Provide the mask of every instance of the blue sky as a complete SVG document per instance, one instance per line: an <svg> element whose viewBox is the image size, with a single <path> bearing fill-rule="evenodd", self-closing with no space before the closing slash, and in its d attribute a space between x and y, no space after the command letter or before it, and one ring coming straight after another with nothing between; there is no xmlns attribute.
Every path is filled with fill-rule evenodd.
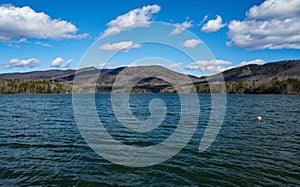
<svg viewBox="0 0 300 187"><path fill-rule="evenodd" d="M231 0L224 1L216 0L203 0L167 1L141 0L137 1L121 0L103 2L94 0L76 1L46 0L41 1L31 0L24 1L0 1L0 73L11 72L22 72L38 70L76 68L86 52L93 44L98 43L97 50L114 51L122 50L108 68L132 64L137 60L148 56L149 51L154 56L153 51L157 51L158 57L168 59L171 67L178 67L194 75L201 75L201 71L211 75L229 68L251 63L261 64L274 61L293 59L300 59L300 4L298 0L253 0L249 1ZM129 40L124 33L131 32L132 36L136 29L144 29L140 32L147 32L150 21L165 22L178 29L175 33L171 34L172 30L167 34L174 35L179 39L187 30L195 35L194 41L187 42L185 48L192 50L200 50L196 46L206 45L216 59L198 59L194 62L172 52L167 48L161 48L156 45L149 46ZM100 67L103 62L96 60ZM133 18L132 23L127 20ZM181 41L181 47L185 41ZM136 24L141 26L132 26Z"/></svg>

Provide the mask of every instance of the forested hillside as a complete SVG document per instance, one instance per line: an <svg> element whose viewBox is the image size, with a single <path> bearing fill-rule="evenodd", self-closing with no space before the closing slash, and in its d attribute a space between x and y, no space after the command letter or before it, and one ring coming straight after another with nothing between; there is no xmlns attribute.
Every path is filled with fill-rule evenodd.
<svg viewBox="0 0 300 187"><path fill-rule="evenodd" d="M73 70L58 70L38 71L22 73L12 73L0 74L0 93L71 93L73 82L75 75L81 77L82 88L74 90L81 93L91 92L111 92L114 82L121 72L129 70L128 72L139 72L145 75L150 72L154 72L159 74L166 75L177 81L183 80L186 75L173 71L161 66L139 66L137 67L121 67L114 69L104 69L100 70L94 67L84 68L77 71ZM195 86L198 93L210 93L212 88L214 93L218 92L218 87L210 87L208 83L216 82L220 81L220 75L224 77L227 93L250 94L300 94L300 60L290 60L288 61L274 62L261 65L252 64L235 68L225 71L221 74L204 77L188 76ZM125 89L126 84L119 86L117 92L146 93L173 93L177 91L166 81L153 77L149 77L140 81L131 89ZM90 80L96 77L98 77L97 86L90 84ZM122 77L121 82L125 82L128 77ZM141 79L138 77L133 77L133 79Z"/></svg>

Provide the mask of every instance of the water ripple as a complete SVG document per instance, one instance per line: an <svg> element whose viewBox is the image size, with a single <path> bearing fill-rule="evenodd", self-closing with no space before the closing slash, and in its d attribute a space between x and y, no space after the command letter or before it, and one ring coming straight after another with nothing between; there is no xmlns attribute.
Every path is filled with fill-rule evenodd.
<svg viewBox="0 0 300 187"><path fill-rule="evenodd" d="M198 153L198 147L210 115L210 95L199 95L201 110L198 127L191 141L175 156L169 160L155 166L144 168L131 168L112 164L97 154L85 143L76 126L73 115L71 95L61 95L0 95L0 185L7 186L23 185L28 186L38 185L47 186L184 186L278 186L296 186L300 184L300 140L299 95L228 95L228 102L225 120L219 135L211 147L204 153ZM134 114L141 120L147 119L150 115L148 105L151 100L156 97L163 99L167 106L167 115L161 126L151 132L143 133L136 133L122 126L115 117L111 107L109 94L101 94L96 96L97 110L98 114L108 131L113 137L127 145L146 147L160 143L173 133L180 118L180 103L176 94L143 94L133 95L130 99L130 106ZM259 123L256 119L258 115L263 116L263 121Z"/></svg>

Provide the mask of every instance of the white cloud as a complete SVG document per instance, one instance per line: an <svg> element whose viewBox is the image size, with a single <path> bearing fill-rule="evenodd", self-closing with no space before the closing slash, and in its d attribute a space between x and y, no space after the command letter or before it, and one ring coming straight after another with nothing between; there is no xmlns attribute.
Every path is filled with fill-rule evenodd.
<svg viewBox="0 0 300 187"><path fill-rule="evenodd" d="M183 44L183 47L192 48L193 48L199 44L201 43L201 41L197 39L188 39L190 40L186 40Z"/></svg>
<svg viewBox="0 0 300 187"><path fill-rule="evenodd" d="M117 65L107 62L102 62L104 63L99 63L97 66L97 68L102 69L106 69L115 68L116 66Z"/></svg>
<svg viewBox="0 0 300 187"><path fill-rule="evenodd" d="M141 46L141 44L135 44L131 41L125 41L116 43L108 44L110 43L104 44L98 48L102 50L121 51L119 50L123 51L127 51L126 52L130 50L131 49L136 48L140 48Z"/></svg>
<svg viewBox="0 0 300 187"><path fill-rule="evenodd" d="M202 20L198 25L199 26L200 26L206 21L209 16L207 15L205 15Z"/></svg>
<svg viewBox="0 0 300 187"><path fill-rule="evenodd" d="M225 42L226 46L230 47L233 46L232 41L227 41Z"/></svg>
<svg viewBox="0 0 300 187"><path fill-rule="evenodd" d="M247 20L241 22L235 20L230 23L229 28L228 36L231 40L233 45L251 50L256 49L274 49L289 48L300 49L300 17L298 18L292 18L281 20L274 19L265 21Z"/></svg>
<svg viewBox="0 0 300 187"><path fill-rule="evenodd" d="M251 7L249 11L247 13L247 17L250 19L281 19L295 17L299 17L300 11L300 1L298 0L267 0L258 6L254 5L256 6Z"/></svg>
<svg viewBox="0 0 300 187"><path fill-rule="evenodd" d="M52 47L52 45L47 43L39 42L35 42L36 45L40 45L46 47Z"/></svg>
<svg viewBox="0 0 300 187"><path fill-rule="evenodd" d="M36 58L24 59L20 59L14 58L12 59L8 62L4 62L3 64L5 69L9 69L14 67L31 68L38 66L41 64L40 60L39 60Z"/></svg>
<svg viewBox="0 0 300 187"><path fill-rule="evenodd" d="M25 38L20 38L19 40L11 41L7 44L9 47L20 48L20 44L24 43L28 43L27 39Z"/></svg>
<svg viewBox="0 0 300 187"><path fill-rule="evenodd" d="M232 65L232 62L223 60L212 60L208 61L204 60L202 61L198 61L188 64L185 68L185 69L192 70L199 70L208 75L219 73L233 68L244 66L251 64L255 64L262 65L266 63L267 62L261 59L254 59L256 60L248 61L244 61L236 65Z"/></svg>
<svg viewBox="0 0 300 187"><path fill-rule="evenodd" d="M130 11L127 13L117 17L115 20L110 21L107 25L108 27L101 36L100 38L103 38L111 35L118 34L122 31L129 29L148 26L150 24L149 20L153 17L153 14L157 14L160 10L160 6L156 5L149 5L147 6L143 6L142 8L138 8Z"/></svg>
<svg viewBox="0 0 300 187"><path fill-rule="evenodd" d="M184 68L191 70L198 70L202 71L207 74L213 74L217 73L222 72L230 68L231 67L226 67L223 65L231 65L232 63L228 61L220 60L212 60L208 61L204 60L202 61L197 61L189 64Z"/></svg>
<svg viewBox="0 0 300 187"><path fill-rule="evenodd" d="M58 57L56 58L51 62L50 67L63 68L69 68L71 63L74 61L71 59L65 61L63 58L59 57Z"/></svg>
<svg viewBox="0 0 300 187"><path fill-rule="evenodd" d="M214 32L215 32L222 28L226 26L226 24L223 24L222 21L222 17L218 15L217 14L217 18L213 20L209 20L201 29L203 31L207 33Z"/></svg>
<svg viewBox="0 0 300 187"><path fill-rule="evenodd" d="M247 12L247 16L245 20L241 21L234 20L230 22L229 27L228 25L229 30L227 34L231 40L229 43L236 46L252 50L255 49L300 49L300 4L299 0L267 0L258 6L254 6Z"/></svg>
<svg viewBox="0 0 300 187"><path fill-rule="evenodd" d="M27 41L27 39L26 38L22 38L17 42L20 43L26 43Z"/></svg>
<svg viewBox="0 0 300 187"><path fill-rule="evenodd" d="M186 22L174 24L175 28L175 29L169 34L174 35L180 34L180 33L188 28L191 28L193 26L192 21L184 21Z"/></svg>
<svg viewBox="0 0 300 187"><path fill-rule="evenodd" d="M97 65L98 66L96 67L101 69L106 67L107 65L107 63L105 62L103 63L101 63Z"/></svg>
<svg viewBox="0 0 300 187"><path fill-rule="evenodd" d="M86 37L88 35L86 33L82 34L76 34L78 29L71 23L63 20L57 19L53 19L46 14L42 12L38 13L34 11L34 10L27 6L21 7L17 7L10 5L2 5L0 8L0 41L11 41L16 39L21 38L53 39L60 39L64 38L69 39L74 38L78 38L78 39Z"/></svg>
<svg viewBox="0 0 300 187"><path fill-rule="evenodd" d="M175 63L170 65L169 64L168 68L173 69L179 69L181 67L182 63Z"/></svg>
<svg viewBox="0 0 300 187"><path fill-rule="evenodd" d="M251 64L255 64L260 65L267 63L263 60L261 59L255 59L257 60L248 61L244 61L237 65L239 68L239 66L243 66Z"/></svg>
<svg viewBox="0 0 300 187"><path fill-rule="evenodd" d="M138 65L137 64L133 62L133 63L126 65L128 67L137 67Z"/></svg>
<svg viewBox="0 0 300 187"><path fill-rule="evenodd" d="M274 45L269 47L269 49L284 49L282 48L291 49L300 49L300 47L299 43L286 43L284 44L280 44Z"/></svg>

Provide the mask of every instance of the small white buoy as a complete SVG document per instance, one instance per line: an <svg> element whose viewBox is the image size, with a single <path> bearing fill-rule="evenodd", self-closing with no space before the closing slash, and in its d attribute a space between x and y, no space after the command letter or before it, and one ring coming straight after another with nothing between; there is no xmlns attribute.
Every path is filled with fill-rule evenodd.
<svg viewBox="0 0 300 187"><path fill-rule="evenodd" d="M257 119L258 121L262 121L262 117L260 116L258 116Z"/></svg>

